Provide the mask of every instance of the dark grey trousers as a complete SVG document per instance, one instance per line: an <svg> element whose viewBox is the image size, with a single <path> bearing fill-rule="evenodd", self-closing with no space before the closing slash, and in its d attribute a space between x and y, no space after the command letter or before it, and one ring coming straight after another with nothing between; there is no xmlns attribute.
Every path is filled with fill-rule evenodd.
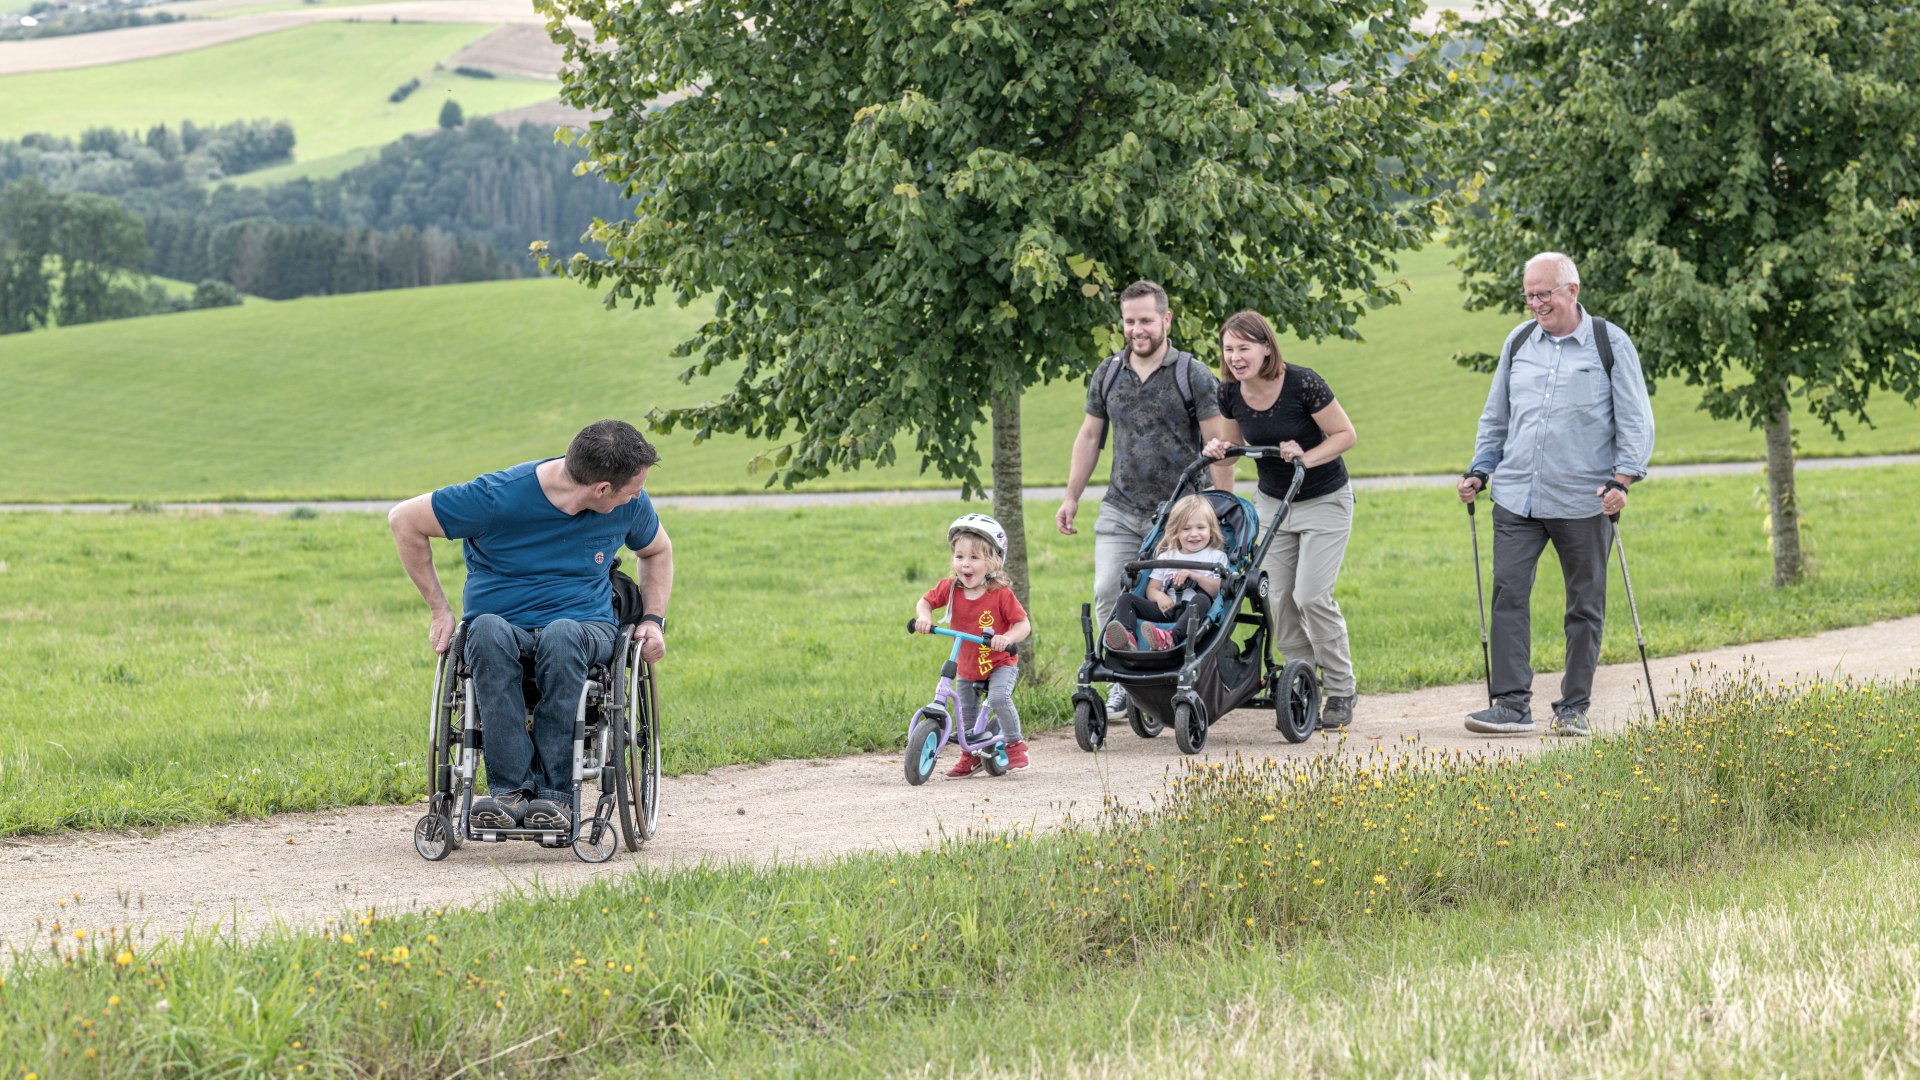
<svg viewBox="0 0 1920 1080"><path fill-rule="evenodd" d="M1547 544L1551 543L1561 564L1565 587L1566 662L1560 697L1552 706L1587 711L1604 628L1608 560L1612 539L1611 524L1603 514L1581 519L1538 519L1517 515L1494 505L1494 578L1490 637L1491 653L1491 692L1499 702L1520 712L1529 712L1533 674L1530 658L1530 602L1538 561Z"/></svg>

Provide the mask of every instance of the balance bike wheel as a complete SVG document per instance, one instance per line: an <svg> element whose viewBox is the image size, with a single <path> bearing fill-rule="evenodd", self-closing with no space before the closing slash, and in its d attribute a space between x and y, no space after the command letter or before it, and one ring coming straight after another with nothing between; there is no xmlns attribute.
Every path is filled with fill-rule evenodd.
<svg viewBox="0 0 1920 1080"><path fill-rule="evenodd" d="M914 786L923 785L931 775L943 744L942 725L935 719L922 716L911 726L904 754L904 771L907 782Z"/></svg>

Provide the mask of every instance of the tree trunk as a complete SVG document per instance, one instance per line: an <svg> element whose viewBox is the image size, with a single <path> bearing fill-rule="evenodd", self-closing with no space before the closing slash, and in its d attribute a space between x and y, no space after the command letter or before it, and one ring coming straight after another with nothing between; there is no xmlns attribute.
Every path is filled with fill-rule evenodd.
<svg viewBox="0 0 1920 1080"><path fill-rule="evenodd" d="M1765 427L1772 550L1774 558L1774 586L1781 587L1797 583L1804 573L1794 475L1794 449L1791 425L1791 409L1785 397L1783 384L1780 403Z"/></svg>
<svg viewBox="0 0 1920 1080"><path fill-rule="evenodd" d="M995 390L992 400L993 446L992 479L992 498L994 514L1009 538L1005 567L1014 591L1022 606L1031 611L1028 574L1027 546L1024 528L1021 459L1020 393L1018 389Z"/></svg>

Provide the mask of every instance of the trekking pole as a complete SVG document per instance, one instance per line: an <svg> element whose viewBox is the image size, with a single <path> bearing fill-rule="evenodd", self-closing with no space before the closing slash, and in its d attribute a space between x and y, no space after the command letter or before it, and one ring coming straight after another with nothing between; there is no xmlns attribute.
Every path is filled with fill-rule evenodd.
<svg viewBox="0 0 1920 1080"><path fill-rule="evenodd" d="M1480 637L1483 654L1483 670L1485 674L1490 708L1495 704L1491 688L1489 641L1484 590L1477 537L1476 493L1475 500L1466 503L1472 536L1480 628Z"/></svg>
<svg viewBox="0 0 1920 1080"><path fill-rule="evenodd" d="M1657 704L1657 697L1651 675L1641 623L1635 600L1625 554L1623 539L1618 526L1619 513L1608 516L1612 526L1613 535L1634 625L1636 639L1643 665L1643 673L1646 678L1650 704L1656 723L1660 719Z"/></svg>

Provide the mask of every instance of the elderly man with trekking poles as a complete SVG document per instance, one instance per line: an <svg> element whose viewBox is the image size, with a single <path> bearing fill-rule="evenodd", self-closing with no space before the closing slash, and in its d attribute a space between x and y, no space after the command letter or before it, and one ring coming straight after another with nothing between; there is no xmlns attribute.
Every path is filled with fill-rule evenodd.
<svg viewBox="0 0 1920 1080"><path fill-rule="evenodd" d="M1509 334L1478 427L1472 463L1456 490L1469 511L1478 577L1478 529L1473 513L1478 494L1491 485L1493 506L1493 590L1491 635L1481 617L1489 706L1467 716L1467 730L1485 734L1533 733L1530 601L1538 560L1551 543L1561 564L1565 587L1566 661L1560 696L1552 703L1551 731L1558 736L1588 736L1587 714L1604 628L1607 560L1632 483L1645 476L1653 448L1654 425L1640 359L1627 333L1582 308L1578 270L1568 255L1547 251L1528 260L1523 275L1524 298L1532 318Z"/></svg>

